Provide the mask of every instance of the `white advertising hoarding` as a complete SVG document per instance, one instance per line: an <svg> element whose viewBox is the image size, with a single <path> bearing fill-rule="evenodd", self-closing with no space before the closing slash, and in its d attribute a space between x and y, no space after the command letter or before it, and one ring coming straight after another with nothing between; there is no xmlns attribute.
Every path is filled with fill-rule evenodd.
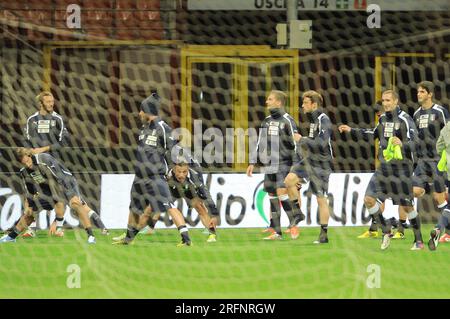
<svg viewBox="0 0 450 319"><path fill-rule="evenodd" d="M220 228L237 227L264 227L268 225L269 215L269 202L267 194L262 190L263 174L254 174L251 178L243 174L211 174L209 186L212 198L218 207L221 218ZM367 224L369 219L363 202L365 190L373 173L334 173L330 175L329 190L329 200L332 207L329 226L361 226ZM107 227L112 229L117 228L126 228L127 219L130 200L130 191L134 175L130 174L103 174L102 178L101 199L101 217ZM318 208L316 198L307 192L308 183L301 188L302 211L307 215L307 219L301 222L299 226L318 226ZM187 205L183 201L181 208L183 215L187 217L187 223L192 227L203 227L195 211L188 210ZM391 201L387 201L384 216L387 218L394 217L398 218L397 207L392 205ZM282 226L288 226L286 214L282 213ZM159 222L157 228L163 228L168 226L163 222ZM206 181L209 175L204 175Z"/></svg>

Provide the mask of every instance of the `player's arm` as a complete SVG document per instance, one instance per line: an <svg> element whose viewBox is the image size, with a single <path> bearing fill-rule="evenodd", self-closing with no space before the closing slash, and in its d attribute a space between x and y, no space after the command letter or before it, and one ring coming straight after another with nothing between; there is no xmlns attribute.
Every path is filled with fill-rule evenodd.
<svg viewBox="0 0 450 319"><path fill-rule="evenodd" d="M250 152L249 157L249 165L247 168L246 172L247 176L251 177L255 166L258 162L258 153L264 151L265 147L267 144L267 135L266 120L264 120L261 124L260 128L256 145L253 152Z"/></svg>
<svg viewBox="0 0 450 319"><path fill-rule="evenodd" d="M448 138L450 131L450 125L448 122L445 127L440 131L440 134L436 143L436 149L439 155L440 153L441 155L442 151L446 150L446 148L447 144L445 139L446 135Z"/></svg>
<svg viewBox="0 0 450 319"><path fill-rule="evenodd" d="M297 151L297 140L299 140L299 138L300 134L299 134L297 126L293 118L291 117L287 117L286 119L286 123L287 122L285 126L286 134L292 138L289 141L293 147L296 153Z"/></svg>
<svg viewBox="0 0 450 319"><path fill-rule="evenodd" d="M328 145L330 137L331 137L332 129L331 121L327 117L323 117L320 121L319 126L320 128L319 133L315 139L313 139L306 137L301 137L300 142L299 140L300 145L305 145L308 149L313 150L319 148L324 149L329 146Z"/></svg>
<svg viewBox="0 0 450 319"><path fill-rule="evenodd" d="M55 117L55 118L58 124L59 122L57 138L57 142L54 143L50 145L50 149L52 150L56 150L60 149L60 148L68 145L69 134L66 126L62 117L60 116Z"/></svg>
<svg viewBox="0 0 450 319"><path fill-rule="evenodd" d="M399 139L394 139L393 142L394 145L401 145L403 148L404 152L414 152L415 150L415 146L417 142L417 131L415 123L413 122L411 118L407 118L402 124L403 124L403 133L404 133L401 140Z"/></svg>
<svg viewBox="0 0 450 319"><path fill-rule="evenodd" d="M30 116L27 120L25 127L23 129L23 146L26 148L33 148L33 142L37 135L37 134L36 130L32 128L31 122L32 116Z"/></svg>

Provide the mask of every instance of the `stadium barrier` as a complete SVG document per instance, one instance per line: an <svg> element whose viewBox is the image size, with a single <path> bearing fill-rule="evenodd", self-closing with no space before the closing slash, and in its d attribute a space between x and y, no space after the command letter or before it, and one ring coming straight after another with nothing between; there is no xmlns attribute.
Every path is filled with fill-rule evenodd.
<svg viewBox="0 0 450 319"><path fill-rule="evenodd" d="M212 197L220 212L221 219L220 228L236 227L248 228L269 226L269 200L267 194L263 190L263 174L255 174L250 178L243 174L205 174L204 176ZM361 226L367 224L370 219L368 213L364 207L364 192L373 173L334 173L330 175L329 190L329 201L332 208L329 226ZM102 219L108 228L125 228L128 216L128 207L130 200L130 191L134 176L133 174L103 174L101 180L101 213ZM300 226L319 226L318 217L318 208L315 196L308 192L308 183L301 188L302 211L308 214L306 221L301 222ZM188 209L187 204L176 202L186 218L186 222L192 227L203 227L195 210ZM390 201L386 201L385 218L398 217L397 210ZM157 228L175 227L170 220L161 218L165 222L158 224ZM289 221L283 212L281 221L283 226L287 226Z"/></svg>

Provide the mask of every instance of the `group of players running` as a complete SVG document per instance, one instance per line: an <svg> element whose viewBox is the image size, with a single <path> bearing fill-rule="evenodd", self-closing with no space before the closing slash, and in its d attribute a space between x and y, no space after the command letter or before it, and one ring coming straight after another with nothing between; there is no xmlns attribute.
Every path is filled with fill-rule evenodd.
<svg viewBox="0 0 450 319"><path fill-rule="evenodd" d="M449 114L447 110L433 102L434 85L426 80L418 84L417 95L420 106L412 118L398 107L398 95L393 89L382 92L382 109L377 126L373 129L352 128L342 124L338 128L343 135L349 133L353 139L368 141L375 138L379 140L378 157L380 164L369 182L363 202L372 218L371 227L360 238L378 237L378 226L383 230L381 250L387 249L393 236L403 236L402 227L406 225L406 214L414 233L414 243L411 250L420 250L424 248L419 216L414 207L414 197L420 197L427 191L431 191L441 214L438 225L431 231L428 247L434 251L440 242L450 242L450 206L447 202L445 174L437 169L438 162L450 147ZM301 210L299 191L304 183L309 182L309 191L316 196L319 210L320 232L316 245L329 243L328 234L329 206L327 197L329 177L332 171L333 152L331 147L332 127L330 118L323 112L323 97L315 91L304 92L302 96L302 106L310 124L307 137L300 134L294 120L284 109L287 98L285 92L273 90L267 97L266 104L270 115L262 121L255 150L252 154L246 174L251 177L256 165L264 175L264 190L270 195L270 234L265 240L282 240L280 205L289 217L288 231L294 240L299 236L298 224L306 217ZM154 93L141 102L139 116L143 124L139 134L127 229L125 233L113 239L113 244L128 245L133 243L137 234L149 225L153 229L161 212L168 212L182 237L179 246L188 246L192 244L183 215L172 203L172 198L185 199L191 207L196 209L203 224L209 231L208 242L216 242L216 229L219 213L203 181L200 165L177 142L171 134L172 128L159 117L160 97ZM51 234L63 236L63 228L65 201L76 212L88 235L88 243L95 243L90 218L102 229L102 234L109 234L99 216L89 207L80 194L77 182L73 175L51 152L64 144L67 133L62 117L53 110L54 98L50 92L42 92L38 97L40 110L28 118L25 130L25 145L16 151L16 157L23 167L20 172L25 187L24 214L8 232L0 239L0 243L14 242L20 233L33 234L33 230L27 230L34 220L37 211L55 209L56 217L50 229ZM384 203L389 198L399 206L400 219L398 233L392 234L392 224L385 220L382 214ZM395 150L395 155L389 155L387 150Z"/></svg>

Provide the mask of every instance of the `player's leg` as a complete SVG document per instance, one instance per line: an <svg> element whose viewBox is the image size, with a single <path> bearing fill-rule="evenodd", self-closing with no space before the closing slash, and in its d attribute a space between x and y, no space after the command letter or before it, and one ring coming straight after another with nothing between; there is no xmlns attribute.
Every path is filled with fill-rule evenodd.
<svg viewBox="0 0 450 319"><path fill-rule="evenodd" d="M371 219L371 223L368 230L367 230L363 233L360 235L356 237L362 239L369 238L378 238L379 236L378 228L379 230L379 225L373 217L374 216L370 215ZM382 213L384 212L385 204L384 202L380 204L380 209Z"/></svg>
<svg viewBox="0 0 450 319"><path fill-rule="evenodd" d="M422 234L421 235L420 222L420 217L412 204L413 203L402 203L402 205L400 205L404 207L405 211L406 212L414 233L415 239L414 246L410 249L413 250L420 250L424 248Z"/></svg>
<svg viewBox="0 0 450 319"><path fill-rule="evenodd" d="M171 217L179 232L182 240L178 245L179 246L189 246L192 244L189 235L184 218L181 212L176 208L169 208L167 211Z"/></svg>
<svg viewBox="0 0 450 319"><path fill-rule="evenodd" d="M54 204L55 215L55 219L51 225L49 229L49 235L54 235L58 237L62 237L64 236L63 223L64 225L65 204L64 202L60 201L59 201Z"/></svg>
<svg viewBox="0 0 450 319"><path fill-rule="evenodd" d="M158 212L151 212L150 214L150 218L148 218L147 225L147 226L143 228L139 233L152 234L155 232L155 227L157 222L158 222L160 214L162 213Z"/></svg>
<svg viewBox="0 0 450 319"><path fill-rule="evenodd" d="M450 242L450 237L448 233L450 233L449 219L450 215L450 206L447 202L447 196L445 184L445 181L442 175L436 174L433 186L434 186L433 198L436 203L440 213L439 219L437 224L434 228L430 233L430 237L428 242L428 246L430 250L436 250L439 242L446 242L446 238L448 237ZM442 237L445 240L441 240Z"/></svg>
<svg viewBox="0 0 450 319"><path fill-rule="evenodd" d="M414 182L415 178L412 173L412 168L406 166L395 170L391 182L392 187L391 192L393 203L398 204L403 207L406 213L414 234L415 240L414 244L411 250L420 250L424 248L420 224L420 217L414 206ZM416 186L417 195L419 195L418 191L422 191Z"/></svg>
<svg viewBox="0 0 450 319"><path fill-rule="evenodd" d="M329 243L328 236L328 225L330 213L329 214L328 191L329 177L332 170L324 169L320 167L312 167L309 173L310 181L310 189L313 194L316 195L318 206L319 212L320 232L318 240L314 241L314 243L319 244Z"/></svg>
<svg viewBox="0 0 450 319"><path fill-rule="evenodd" d="M266 240L276 240L282 238L281 223L281 212L279 199L276 195L276 174L264 174L264 189L268 194L270 205L271 226L273 227L274 233L264 238Z"/></svg>
<svg viewBox="0 0 450 319"><path fill-rule="evenodd" d="M6 233L8 234L3 235L0 239L0 244L2 243L15 242L17 237L19 236L19 234L29 227L35 219L34 216L33 209L30 207L26 206L24 212L24 213L21 217L11 229L11 230Z"/></svg>
<svg viewBox="0 0 450 319"><path fill-rule="evenodd" d="M192 245L187 226L184 218L181 212L177 208L171 207L173 206L171 193L168 184L166 180L163 176L156 176L151 181L152 193L151 191L152 196L149 200L152 208L156 211L163 212L167 212L171 216L174 223L176 225L181 237L181 242L176 246L188 246Z"/></svg>
<svg viewBox="0 0 450 319"><path fill-rule="evenodd" d="M74 196L70 198L69 202L69 206L76 211L77 215L88 236L88 243L92 244L96 243L94 234L93 233L92 229L92 225L89 217L88 216L90 209L82 199L78 196Z"/></svg>
<svg viewBox="0 0 450 319"><path fill-rule="evenodd" d="M305 216L301 210L301 203L300 192L301 186L306 180L305 178L306 174L301 169L296 166L293 166L284 181L285 186L287 191L294 214L295 221L289 226L297 225L301 221L305 219Z"/></svg>
<svg viewBox="0 0 450 319"><path fill-rule="evenodd" d="M198 213L202 223L207 230L208 228L209 234L207 241L208 242L215 242L217 239L215 223L211 223L211 217L210 217L207 209L203 202L200 198L196 197L191 200L191 205Z"/></svg>
<svg viewBox="0 0 450 319"><path fill-rule="evenodd" d="M109 233L109 231L104 224L97 212L96 212L88 206L89 212L88 211L88 216L92 221L94 225L101 229L101 233L104 235L108 235Z"/></svg>
<svg viewBox="0 0 450 319"><path fill-rule="evenodd" d="M277 196L279 199L283 208L283 209L287 215L289 220L289 224L288 229L290 233L292 239L297 239L299 235L299 231L297 225L300 221L305 219L301 217L300 213L295 214L289 197L287 188L282 187L284 188L277 188ZM284 178L283 180L283 185L284 183Z"/></svg>
<svg viewBox="0 0 450 319"><path fill-rule="evenodd" d="M387 190L385 181L388 179L388 175L386 173L379 170L376 170L368 184L365 195L364 200L364 204L369 213L381 228L383 233L381 248L383 250L387 249L390 245L391 231L390 225L387 224L382 214L381 206L385 202Z"/></svg>

